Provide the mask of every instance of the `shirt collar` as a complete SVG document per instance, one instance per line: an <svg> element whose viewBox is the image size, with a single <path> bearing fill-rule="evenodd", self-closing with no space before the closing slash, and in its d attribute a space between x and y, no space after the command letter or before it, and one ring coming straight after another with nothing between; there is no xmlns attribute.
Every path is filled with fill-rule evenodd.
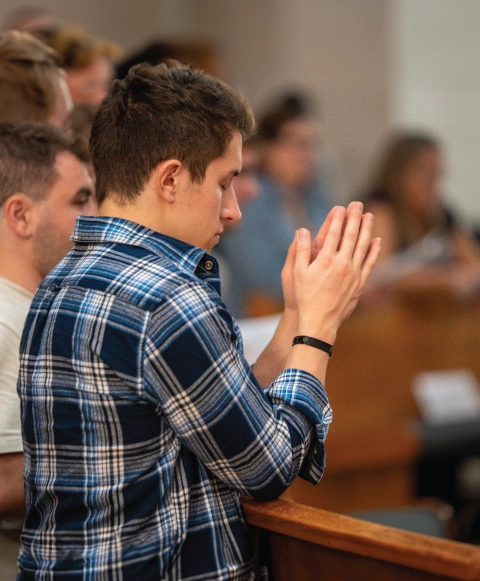
<svg viewBox="0 0 480 581"><path fill-rule="evenodd" d="M197 267L201 267L211 261L214 267L207 269L218 273L218 265L216 259L208 254L204 250L180 240L167 236L134 222L120 218L100 216L78 216L71 240L77 244L95 244L104 243L133 245L144 248L159 256L168 258L176 263L179 267L195 273Z"/></svg>

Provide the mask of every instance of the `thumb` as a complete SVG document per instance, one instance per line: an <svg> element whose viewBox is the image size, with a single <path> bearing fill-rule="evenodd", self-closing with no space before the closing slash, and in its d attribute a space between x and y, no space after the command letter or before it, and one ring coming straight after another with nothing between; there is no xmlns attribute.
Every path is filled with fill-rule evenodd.
<svg viewBox="0 0 480 581"><path fill-rule="evenodd" d="M296 248L296 234L293 240L289 247L286 259L283 267L281 272L282 282L287 279L291 277L295 266Z"/></svg>
<svg viewBox="0 0 480 581"><path fill-rule="evenodd" d="M291 270L292 269L295 262L296 250L296 235L295 235L293 240L288 249L286 260L284 265L285 269Z"/></svg>
<svg viewBox="0 0 480 581"><path fill-rule="evenodd" d="M296 265L305 267L305 268L309 266L311 260L311 256L312 246L310 233L306 228L302 228L296 231L295 241L296 255Z"/></svg>

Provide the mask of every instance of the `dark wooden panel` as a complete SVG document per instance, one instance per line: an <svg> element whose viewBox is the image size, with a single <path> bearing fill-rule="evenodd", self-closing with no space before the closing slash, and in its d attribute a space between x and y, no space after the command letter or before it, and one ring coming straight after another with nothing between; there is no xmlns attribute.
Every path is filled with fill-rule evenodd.
<svg viewBox="0 0 480 581"><path fill-rule="evenodd" d="M273 565L274 581L399 581L444 581L458 579L457 577L445 577L399 565L317 545L275 533L270 534L270 547L273 557Z"/></svg>

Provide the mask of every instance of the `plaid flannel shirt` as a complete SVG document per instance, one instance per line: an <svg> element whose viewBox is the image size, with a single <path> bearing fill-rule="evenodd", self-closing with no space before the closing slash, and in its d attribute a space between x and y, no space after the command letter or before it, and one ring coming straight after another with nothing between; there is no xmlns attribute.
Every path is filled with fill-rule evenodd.
<svg viewBox="0 0 480 581"><path fill-rule="evenodd" d="M317 484L324 470L324 441L332 413L323 387L315 377L294 368L282 372L268 388L261 390L243 356L240 332L220 298L217 263L204 251L125 220L101 217L80 217L73 236L75 247L39 287L28 316L21 344L21 365L18 386L22 407L27 512L22 538L19 580L41 579L56 580L239 580L255 578L255 554L239 504L238 493L262 500L277 498L298 474Z"/></svg>

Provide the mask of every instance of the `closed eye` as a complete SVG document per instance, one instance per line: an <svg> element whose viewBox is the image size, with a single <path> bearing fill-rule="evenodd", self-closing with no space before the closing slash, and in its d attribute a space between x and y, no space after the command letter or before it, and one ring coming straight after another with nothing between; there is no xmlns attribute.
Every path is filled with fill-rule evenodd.
<svg viewBox="0 0 480 581"><path fill-rule="evenodd" d="M228 190L231 185L234 178L240 173L239 170L233 170L228 174L229 175L222 178L228 180L224 183L221 183L220 186L222 190L223 191L224 191Z"/></svg>
<svg viewBox="0 0 480 581"><path fill-rule="evenodd" d="M81 188L80 190L76 192L75 196L72 202L72 205L79 206L81 207L87 204L93 196L93 191L89 188Z"/></svg>

